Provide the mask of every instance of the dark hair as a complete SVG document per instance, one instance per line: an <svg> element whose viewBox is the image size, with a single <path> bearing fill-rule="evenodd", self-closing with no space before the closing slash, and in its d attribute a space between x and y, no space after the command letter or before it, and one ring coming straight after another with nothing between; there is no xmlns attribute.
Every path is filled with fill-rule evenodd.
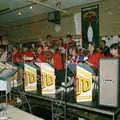
<svg viewBox="0 0 120 120"><path fill-rule="evenodd" d="M28 50L31 50L33 48L31 47L33 46L29 45L27 46Z"/></svg>
<svg viewBox="0 0 120 120"><path fill-rule="evenodd" d="M24 48L28 48L28 46L25 42L22 46Z"/></svg>
<svg viewBox="0 0 120 120"><path fill-rule="evenodd" d="M13 45L12 49L13 48L16 48L18 51L18 49L17 45Z"/></svg>
<svg viewBox="0 0 120 120"><path fill-rule="evenodd" d="M42 48L43 50L43 46L44 45L40 44L36 47L38 48Z"/></svg>
<svg viewBox="0 0 120 120"><path fill-rule="evenodd" d="M119 49L119 44L117 43L113 44L110 46L110 49Z"/></svg>
<svg viewBox="0 0 120 120"><path fill-rule="evenodd" d="M95 49L96 45L94 42L93 42L89 42L89 44L93 46Z"/></svg>
<svg viewBox="0 0 120 120"><path fill-rule="evenodd" d="M46 36L47 39L52 37L53 36L49 34L49 35Z"/></svg>
<svg viewBox="0 0 120 120"><path fill-rule="evenodd" d="M59 39L62 43L63 45L64 40L63 42L63 38L60 37Z"/></svg>
<svg viewBox="0 0 120 120"><path fill-rule="evenodd" d="M65 37L70 38L72 39L72 35L69 34Z"/></svg>
<svg viewBox="0 0 120 120"><path fill-rule="evenodd" d="M63 41L63 39L64 38L60 37L59 40Z"/></svg>

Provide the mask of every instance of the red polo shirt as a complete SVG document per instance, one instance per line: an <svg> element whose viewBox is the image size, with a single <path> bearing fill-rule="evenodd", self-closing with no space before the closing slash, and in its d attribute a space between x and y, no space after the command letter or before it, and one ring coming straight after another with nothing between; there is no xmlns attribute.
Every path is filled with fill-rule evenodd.
<svg viewBox="0 0 120 120"><path fill-rule="evenodd" d="M33 52L31 51L26 52L24 53L24 57L33 57L34 59L35 56ZM33 60L25 60L25 62L31 62Z"/></svg>
<svg viewBox="0 0 120 120"><path fill-rule="evenodd" d="M100 58L104 56L104 55L100 53L97 52L93 54L89 54L88 57L88 62L94 65L93 66L93 67L98 68L99 57Z"/></svg>
<svg viewBox="0 0 120 120"><path fill-rule="evenodd" d="M20 52L16 52L18 53L12 53L12 59L13 63L17 63L17 59L22 59L22 53Z"/></svg>
<svg viewBox="0 0 120 120"><path fill-rule="evenodd" d="M58 70L62 70L63 69L62 60L61 54L58 52L54 54L52 59L53 59L54 64L52 65Z"/></svg>
<svg viewBox="0 0 120 120"><path fill-rule="evenodd" d="M44 53L40 53L42 54L38 54L36 55L36 59L38 59L42 62L45 62L46 61L46 57Z"/></svg>
<svg viewBox="0 0 120 120"><path fill-rule="evenodd" d="M34 57L34 55L32 51L29 51L24 54L26 58L27 57Z"/></svg>

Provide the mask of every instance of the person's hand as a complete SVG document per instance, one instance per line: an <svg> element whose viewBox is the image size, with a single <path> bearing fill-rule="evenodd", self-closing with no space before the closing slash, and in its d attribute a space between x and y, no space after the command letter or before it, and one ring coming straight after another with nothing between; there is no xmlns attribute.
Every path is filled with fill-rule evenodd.
<svg viewBox="0 0 120 120"><path fill-rule="evenodd" d="M41 62L41 60L40 59L36 59L36 62Z"/></svg>
<svg viewBox="0 0 120 120"><path fill-rule="evenodd" d="M98 85L98 76L94 75L93 74L92 78Z"/></svg>
<svg viewBox="0 0 120 120"><path fill-rule="evenodd" d="M93 67L93 64L89 63L91 62L85 61L85 63Z"/></svg>

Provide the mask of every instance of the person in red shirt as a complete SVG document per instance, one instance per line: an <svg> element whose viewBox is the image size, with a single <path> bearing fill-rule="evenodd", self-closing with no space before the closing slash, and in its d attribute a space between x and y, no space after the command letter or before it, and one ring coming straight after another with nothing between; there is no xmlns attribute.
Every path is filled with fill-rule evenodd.
<svg viewBox="0 0 120 120"><path fill-rule="evenodd" d="M16 64L20 61L22 60L22 53L17 50L19 49L15 46L13 46L12 51L12 62Z"/></svg>
<svg viewBox="0 0 120 120"><path fill-rule="evenodd" d="M47 41L48 43L48 47L51 48L54 46L55 42L55 41L52 36L52 34L51 36L50 34L46 36Z"/></svg>
<svg viewBox="0 0 120 120"><path fill-rule="evenodd" d="M111 45L110 48L110 53L112 56L112 57L116 58L120 58L119 49L119 44L116 43L116 44Z"/></svg>
<svg viewBox="0 0 120 120"><path fill-rule="evenodd" d="M70 34L66 36L67 42L67 47L76 46L76 44L74 40L72 38L72 34L71 36Z"/></svg>
<svg viewBox="0 0 120 120"><path fill-rule="evenodd" d="M58 45L60 47L66 49L67 48L67 44L65 43L64 42L63 38L59 38Z"/></svg>
<svg viewBox="0 0 120 120"><path fill-rule="evenodd" d="M99 52L96 51L96 47L95 43L91 42L90 42L88 46L88 50L89 52L88 57L88 61L86 61L87 64L96 69L98 68L99 57L100 58L104 56L104 55Z"/></svg>
<svg viewBox="0 0 120 120"><path fill-rule="evenodd" d="M25 62L30 62L34 61L35 56L33 52L32 51L30 46L26 47L28 46L24 46L23 51L23 57Z"/></svg>
<svg viewBox="0 0 120 120"><path fill-rule="evenodd" d="M46 57L44 52L43 51L43 46L41 45L39 45L38 49L37 47L36 60L38 62L45 62L46 61Z"/></svg>
<svg viewBox="0 0 120 120"><path fill-rule="evenodd" d="M51 62L55 69L56 79L56 86L60 87L61 86L61 82L64 81L64 75L65 77L64 73L65 74L63 67L62 61L62 57L60 53L58 48L53 49L55 50L54 55L53 53L52 61Z"/></svg>
<svg viewBox="0 0 120 120"><path fill-rule="evenodd" d="M62 70L63 68L62 62L62 58L58 48L57 49L56 47L55 52L53 55L52 60L52 64L56 70Z"/></svg>
<svg viewBox="0 0 120 120"><path fill-rule="evenodd" d="M67 40L69 44L74 44L75 42L72 38L72 34L71 36L70 34L66 36Z"/></svg>

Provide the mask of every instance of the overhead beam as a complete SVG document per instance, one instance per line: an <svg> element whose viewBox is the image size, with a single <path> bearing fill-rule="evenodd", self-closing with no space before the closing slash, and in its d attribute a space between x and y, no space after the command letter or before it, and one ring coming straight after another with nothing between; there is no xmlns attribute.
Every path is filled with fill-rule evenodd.
<svg viewBox="0 0 120 120"><path fill-rule="evenodd" d="M28 0L29 2L33 2L42 6L43 6L47 8L53 9L57 11L59 11L65 13L66 13L66 11L59 8L56 8L42 2L38 0Z"/></svg>
<svg viewBox="0 0 120 120"><path fill-rule="evenodd" d="M28 4L24 6L19 7L11 10L10 9L5 11L3 11L1 12L0 10L0 15L2 15L14 12L18 10L23 9L36 4L37 3L31 3L29 4Z"/></svg>

